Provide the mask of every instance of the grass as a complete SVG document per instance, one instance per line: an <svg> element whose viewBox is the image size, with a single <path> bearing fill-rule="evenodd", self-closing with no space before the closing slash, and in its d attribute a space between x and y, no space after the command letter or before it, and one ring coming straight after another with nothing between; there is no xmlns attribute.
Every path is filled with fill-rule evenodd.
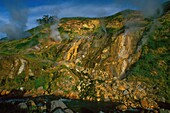
<svg viewBox="0 0 170 113"><path fill-rule="evenodd" d="M35 78L34 85L34 86L37 90L38 87L43 86L44 89L46 90L48 87L49 83L50 79L49 81L50 77L47 75L43 75L39 76L36 80Z"/></svg>
<svg viewBox="0 0 170 113"><path fill-rule="evenodd" d="M133 66L128 77L128 80L132 81L134 80L138 80L143 82L141 83L146 83L148 86L153 88L157 87L159 90L156 95L161 98L162 97L164 97L168 103L169 101L170 103L170 97L167 95L170 95L170 90L169 92L170 86L170 78L168 69L170 60L169 51L169 45L170 39L165 37L169 36L169 31L166 31L165 33L165 27L166 29L169 25L170 24L166 21L169 21L168 18L164 18L164 21L163 26L158 26L160 27L155 28L155 30L148 38L148 42L143 48L142 56L141 57L138 62L134 65Z"/></svg>

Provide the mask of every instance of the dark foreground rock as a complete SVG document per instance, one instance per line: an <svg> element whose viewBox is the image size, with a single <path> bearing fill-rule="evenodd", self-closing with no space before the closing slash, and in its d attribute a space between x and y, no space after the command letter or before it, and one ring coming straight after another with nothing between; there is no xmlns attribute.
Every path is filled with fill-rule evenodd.
<svg viewBox="0 0 170 113"><path fill-rule="evenodd" d="M72 99L79 99L84 100L77 109L75 101L73 101L73 105L66 105L76 111L81 112L85 111L88 112L114 112L114 110L123 111L128 111L129 109L156 110L164 107L158 102L170 103L169 65L169 52L170 14L169 8L165 8L164 13L156 18L145 18L140 11L126 10L111 16L100 18L69 18L61 19L61 21L57 27L56 32L60 32L59 34L62 40L58 41L51 39L50 33L51 33L50 25L46 25L42 27L37 27L30 30L31 37L18 40L5 41L0 44L0 95L3 99L3 101L7 101L10 98L22 100L23 97L28 99L23 101L6 103L2 103L5 105L11 104L11 108L15 110L25 110L37 112L62 112L63 108L59 107L55 101L54 103L43 98L37 98L40 96L54 95L60 97ZM104 102L111 104L106 107L106 105L99 105ZM169 2L166 2L165 7L169 7ZM1 109L10 110L7 105L7 109L4 107ZM51 104L55 106L51 110ZM112 103L119 103L113 106ZM36 99L30 99L30 98L36 97Z"/></svg>
<svg viewBox="0 0 170 113"><path fill-rule="evenodd" d="M125 105L121 103L105 102L97 102L78 100L64 99L53 96L40 96L42 97L30 98L18 98L4 99L6 100L1 99L0 102L0 113L116 113L114 112L122 113L120 112L129 113L153 113L159 113L157 112L164 113L169 113L170 108L169 110L167 103L165 107L162 103L161 106L161 108L157 109L139 108L132 108L134 107L129 108Z"/></svg>

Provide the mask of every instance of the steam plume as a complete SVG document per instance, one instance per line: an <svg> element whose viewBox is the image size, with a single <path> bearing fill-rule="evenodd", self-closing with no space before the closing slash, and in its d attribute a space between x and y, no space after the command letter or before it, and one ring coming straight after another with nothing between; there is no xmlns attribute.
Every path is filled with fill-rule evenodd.
<svg viewBox="0 0 170 113"><path fill-rule="evenodd" d="M149 30L146 34L142 39L140 43L142 43L138 46L137 50L138 52L145 43L146 45L148 40L149 34L150 36L153 32L156 26L159 26L160 24L156 19L162 15L163 13L163 8L161 6L161 0L144 0L140 1L132 0L132 3L138 7L139 7L140 11L141 11L145 18L150 18L151 16L153 20L151 24L150 24L151 26ZM140 18L135 18L137 19L133 19L126 22L125 24L126 30L125 28L124 38L128 32L136 32L134 31L139 30L140 26L140 21L137 20ZM127 16L128 15L124 15L126 19Z"/></svg>
<svg viewBox="0 0 170 113"><path fill-rule="evenodd" d="M163 12L161 5L161 0L144 0L136 1L138 0L133 0L134 5L138 6L146 18L147 17L151 17L156 18L160 16L161 16L161 15Z"/></svg>
<svg viewBox="0 0 170 113"><path fill-rule="evenodd" d="M24 1L22 0L12 0L13 4L12 5L11 0L3 0L3 3L7 10L8 10L9 14L9 19L10 17L9 23L6 23L2 25L1 26L2 30L1 28L0 32L6 33L7 36L9 40L17 39L26 37L30 34L23 31L26 29L26 25L28 17L29 10L28 9L24 4Z"/></svg>
<svg viewBox="0 0 170 113"><path fill-rule="evenodd" d="M60 34L60 32L58 30L59 25L58 27L59 20L56 18L55 20L55 24L54 24L50 26L51 32L50 36L53 40L58 41L62 41Z"/></svg>
<svg viewBox="0 0 170 113"><path fill-rule="evenodd" d="M104 32L104 37L108 36L107 35L106 24L105 26L104 18L102 16L108 13L107 12L105 9L101 9L103 10L98 14L98 17L102 17L100 19L100 25L101 29L100 34L102 35Z"/></svg>

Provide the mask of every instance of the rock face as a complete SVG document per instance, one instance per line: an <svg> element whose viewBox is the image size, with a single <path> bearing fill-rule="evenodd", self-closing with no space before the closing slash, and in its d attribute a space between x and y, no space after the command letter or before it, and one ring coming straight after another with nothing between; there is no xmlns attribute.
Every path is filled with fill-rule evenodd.
<svg viewBox="0 0 170 113"><path fill-rule="evenodd" d="M139 60L149 49L145 39L149 40L148 43L150 43L161 34L162 38L167 39L169 29L163 31L160 30L153 35L153 40L148 39L152 32L150 30L154 24L152 20L146 19L137 11L126 10L126 11L119 13L114 16L103 18L103 20L90 18L79 18L61 19L57 33L59 30L60 32L62 41L55 41L51 39L49 35L50 31L50 27L40 28L42 29L37 28L30 31L33 35L26 39L14 41L0 43L0 65L0 85L1 95L5 95L4 91L10 91L13 89L22 89L26 90L24 96L31 96L48 95L53 94L57 96L61 96L76 99L81 99L93 101L110 101L123 103L123 105L117 108L127 109L127 107L157 108L158 107L154 100L161 98L156 95L156 92L159 93L160 89L153 86L145 82L140 82L140 79L144 73L137 72L140 76L136 79L136 74L133 67ZM168 11L164 16L157 19L165 27L169 26L168 19L170 14ZM161 48L155 48L155 51L151 49L151 52L161 54L167 51L166 46ZM162 66L166 67L166 61L159 62ZM151 71L153 75L157 76L157 72L156 69ZM129 13L128 17L123 16L124 12ZM38 29L38 33L33 32ZM130 74L133 75L131 79ZM141 48L145 46L145 49ZM160 38L158 41L163 39Z"/></svg>

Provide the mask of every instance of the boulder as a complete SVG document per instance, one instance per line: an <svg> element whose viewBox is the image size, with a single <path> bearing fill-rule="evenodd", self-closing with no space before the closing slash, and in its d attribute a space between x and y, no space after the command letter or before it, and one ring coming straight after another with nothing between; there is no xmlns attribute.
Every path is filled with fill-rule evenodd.
<svg viewBox="0 0 170 113"><path fill-rule="evenodd" d="M37 106L33 100L29 100L27 103L28 106L30 110L36 110L37 108Z"/></svg>
<svg viewBox="0 0 170 113"><path fill-rule="evenodd" d="M18 106L20 109L28 109L28 108L27 104L23 102L24 103L19 103Z"/></svg>
<svg viewBox="0 0 170 113"><path fill-rule="evenodd" d="M57 100L53 100L52 102L51 100L51 110L49 111L52 111L56 108L60 108L64 109L68 107L61 101Z"/></svg>
<svg viewBox="0 0 170 113"><path fill-rule="evenodd" d="M60 108L57 108L52 111L50 112L53 113L65 113L65 111L64 110Z"/></svg>
<svg viewBox="0 0 170 113"><path fill-rule="evenodd" d="M122 104L123 105L120 105L116 106L116 109L122 111L126 111L127 110L127 106L126 106Z"/></svg>
<svg viewBox="0 0 170 113"><path fill-rule="evenodd" d="M41 86L37 88L37 90L36 94L39 95L43 95L45 93L45 89L44 91L43 86Z"/></svg>
<svg viewBox="0 0 170 113"><path fill-rule="evenodd" d="M142 108L146 109L149 108L148 98L147 100L146 98L141 100L141 104Z"/></svg>

